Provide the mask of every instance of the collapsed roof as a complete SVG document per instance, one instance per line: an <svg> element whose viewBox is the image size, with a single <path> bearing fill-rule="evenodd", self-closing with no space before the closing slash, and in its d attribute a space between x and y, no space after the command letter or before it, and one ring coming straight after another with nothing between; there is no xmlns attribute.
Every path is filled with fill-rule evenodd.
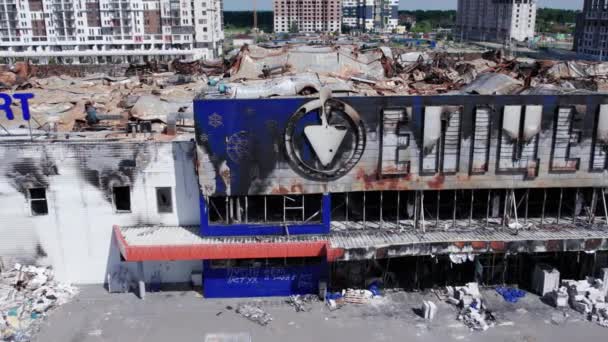
<svg viewBox="0 0 608 342"><path fill-rule="evenodd" d="M52 132L73 133L101 138L125 138L131 124L148 120L153 126L152 133L166 133L168 124L173 124L173 133L166 139L173 139L173 134L193 132L193 101L196 96L219 98L265 98L314 95L324 87L330 88L334 93L355 96L388 96L454 94L535 94L542 95L602 93L608 91L608 63L537 60L526 58L509 58L499 51L474 52L449 49L442 52L417 51L378 45L347 44L333 45L286 44L278 48L246 46L228 53L225 59L189 61L176 60L168 64L153 61L127 67L107 66L107 72L99 73L100 66L93 66L96 73L88 74L83 65L33 65L28 62L19 62L11 66L0 67L0 87L13 93L26 92L36 95L30 102L32 115L31 132L42 135ZM18 120L10 121L0 116L0 135L27 135L31 129ZM101 121L92 128L86 122L85 105L93 106ZM12 107L15 115L20 116L20 106L14 103ZM174 126L177 119L180 127Z"/></svg>
<svg viewBox="0 0 608 342"><path fill-rule="evenodd" d="M287 45L277 49L269 49L258 46L247 46L229 53L230 59L224 72L221 89L208 89L206 97L249 98L266 98L278 96L308 95L318 92L322 86L327 86L336 92L343 92L365 96L460 94L505 94L534 93L538 87L538 93L582 93L608 90L608 63L575 62L571 61L563 62L505 57L503 53L491 51L481 54L464 54L457 51L434 53L381 46L363 48L357 45L311 46L305 45Z"/></svg>

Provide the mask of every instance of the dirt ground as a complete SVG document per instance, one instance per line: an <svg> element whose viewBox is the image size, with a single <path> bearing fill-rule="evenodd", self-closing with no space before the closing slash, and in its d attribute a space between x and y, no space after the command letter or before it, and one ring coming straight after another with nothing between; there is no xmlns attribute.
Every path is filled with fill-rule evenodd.
<svg viewBox="0 0 608 342"><path fill-rule="evenodd" d="M553 341L574 341L583 337L587 340L604 340L608 334L608 329L584 320L581 315L571 310L559 311L545 304L536 296L530 294L515 304L505 302L494 290L488 289L482 291L487 304L497 318L497 325L484 332L471 331L456 319L457 309L448 304L439 302L433 293L398 292L389 294L371 304L357 305L351 304L332 312L322 302L314 303L310 312L297 312L281 298L212 300L203 298L196 291L180 291L149 293L143 301L132 294L109 294L100 286L81 287L81 293L71 302L59 308L48 317L34 341L40 342L53 341L79 342L114 341L146 342L187 341L252 341L256 342L339 341L359 342L378 341L522 341L528 342ZM273 321L268 326L261 326L242 317L234 311L240 303L256 303L273 316ZM423 298L433 300L438 304L438 315L430 323L417 316L414 310L419 307ZM220 336L233 338L216 339Z"/></svg>

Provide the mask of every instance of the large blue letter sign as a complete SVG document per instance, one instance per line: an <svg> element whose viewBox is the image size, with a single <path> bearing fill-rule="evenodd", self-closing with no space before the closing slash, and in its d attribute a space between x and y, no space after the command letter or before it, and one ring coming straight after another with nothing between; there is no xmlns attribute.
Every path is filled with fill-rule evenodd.
<svg viewBox="0 0 608 342"><path fill-rule="evenodd" d="M14 120L14 115L11 106L13 99L21 100L20 101L22 116L25 121L30 120L30 116L29 105L28 100L34 97L34 95L30 93L23 93L13 94L12 97L8 94L0 93L0 101L1 99L0 107L0 111L4 111L5 114L8 120Z"/></svg>

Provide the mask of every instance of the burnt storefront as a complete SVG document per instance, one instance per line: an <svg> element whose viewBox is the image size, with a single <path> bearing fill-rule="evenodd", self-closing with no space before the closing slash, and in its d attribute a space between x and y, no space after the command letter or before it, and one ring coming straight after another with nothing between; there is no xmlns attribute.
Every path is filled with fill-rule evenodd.
<svg viewBox="0 0 608 342"><path fill-rule="evenodd" d="M461 256L486 260L494 255L533 255L537 253L592 253L608 249L608 207L606 198L608 159L608 98L600 95L534 95L478 96L466 95L388 97L339 96L323 89L318 96L262 99L236 99L208 94L195 100L197 166L200 189L200 228L187 228L198 237L180 246L156 246L155 258L165 260L204 259L203 280L207 296L271 295L317 291L318 284L338 280L342 262L397 260L401 258L424 256ZM128 241L136 231L117 228L117 233L126 236L123 250L127 260L146 260L146 249ZM215 291L230 284L232 291ZM275 287L273 281L284 283Z"/></svg>

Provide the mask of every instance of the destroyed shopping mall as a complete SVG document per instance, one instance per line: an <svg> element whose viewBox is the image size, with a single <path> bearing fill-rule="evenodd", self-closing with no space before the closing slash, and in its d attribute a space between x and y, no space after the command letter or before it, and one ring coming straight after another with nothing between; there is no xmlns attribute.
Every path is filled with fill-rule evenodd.
<svg viewBox="0 0 608 342"><path fill-rule="evenodd" d="M245 46L220 60L108 67L35 66L24 62L0 71L4 115L0 119L0 155L4 156L0 176L0 216L2 235L12 239L0 242L2 260L52 266L56 280L73 284L106 283L110 292L157 288L163 283L191 282L202 287L205 298L279 296L368 287L370 279L381 279L385 288L423 289L446 285L458 286L475 281L482 285L513 284L532 290L535 266L548 264L559 270L562 279L585 279L608 267L608 108L608 64L513 58L499 52L418 52L386 47L342 44L329 46L288 45L280 48Z"/></svg>

